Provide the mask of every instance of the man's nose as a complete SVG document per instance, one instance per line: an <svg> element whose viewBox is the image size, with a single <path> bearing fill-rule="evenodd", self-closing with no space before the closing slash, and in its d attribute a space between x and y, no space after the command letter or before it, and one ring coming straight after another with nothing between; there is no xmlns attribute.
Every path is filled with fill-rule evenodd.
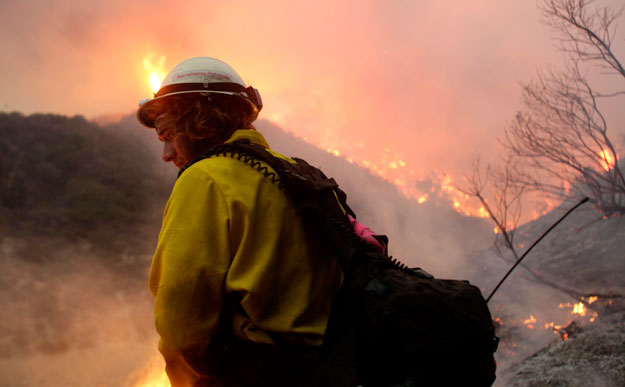
<svg viewBox="0 0 625 387"><path fill-rule="evenodd" d="M168 142L164 142L163 144L162 155L162 160L165 162L172 162L175 160L176 154L175 149L172 144Z"/></svg>

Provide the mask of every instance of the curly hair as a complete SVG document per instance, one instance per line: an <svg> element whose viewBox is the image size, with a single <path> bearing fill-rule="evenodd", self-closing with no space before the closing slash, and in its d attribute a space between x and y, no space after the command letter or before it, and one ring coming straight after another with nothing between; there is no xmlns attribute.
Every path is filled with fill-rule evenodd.
<svg viewBox="0 0 625 387"><path fill-rule="evenodd" d="M154 105L154 117L166 112L170 113L175 123L176 133L182 133L192 141L217 144L225 142L237 129L254 129L247 113L248 106L237 97L223 94L180 94L165 98Z"/></svg>

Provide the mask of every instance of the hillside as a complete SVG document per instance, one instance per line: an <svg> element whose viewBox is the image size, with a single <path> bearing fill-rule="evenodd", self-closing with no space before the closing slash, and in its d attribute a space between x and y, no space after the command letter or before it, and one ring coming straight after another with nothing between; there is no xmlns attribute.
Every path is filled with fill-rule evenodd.
<svg viewBox="0 0 625 387"><path fill-rule="evenodd" d="M589 203L570 216L547 236L523 261L527 269L519 267L494 297L490 305L494 317L499 319L498 334L502 340L497 356L499 367L497 386L622 386L625 379L625 324L625 216L604 219ZM485 281L487 294L510 266L509 262L502 260L491 248L473 256L472 260L481 263L475 269ZM518 248L521 252L570 207L572 203L566 203L543 217L518 228ZM571 296L566 289L587 295L583 298ZM528 271L539 274L543 281L535 281ZM557 284L558 289L548 284Z"/></svg>
<svg viewBox="0 0 625 387"><path fill-rule="evenodd" d="M61 236L70 240L84 239L98 248L118 252L125 250L127 244L135 244L134 236L140 241L143 236L133 235L139 226L159 219L152 211L164 203L171 186L150 166L154 163L151 155L140 141L128 131L113 127L102 128L79 116L71 117L37 114L26 117L17 113L0 113L0 211L3 220L0 224L0 229L9 235Z"/></svg>
<svg viewBox="0 0 625 387"><path fill-rule="evenodd" d="M162 361L158 355L152 317L152 300L146 285L148 268L158 233L163 207L176 176L175 167L160 162L160 145L152 132L139 126L131 114L119 122L99 126L82 118L39 114L25 116L18 113L1 113L0 121L0 241L0 330L0 386L30 386L51 385L74 386L97 385L115 386L134 385L144 374L153 371L162 374ZM361 220L377 231L390 235L392 254L412 265L421 266L438 275L462 276L466 256L489 242L491 231L487 222L462 216L451 209L407 199L392 185L358 166L320 150L267 122L257 124L274 148L288 155L297 155L319 166L338 180L349 195L349 201Z"/></svg>
<svg viewBox="0 0 625 387"><path fill-rule="evenodd" d="M0 258L0 332L0 386L83 385L132 386L147 373L162 374L162 361L157 353L152 318L152 300L146 288L147 271L157 236L162 208L176 176L176 169L160 162L160 144L129 115L117 123L99 126L77 116L0 114ZM625 217L604 218L588 204L562 223L526 258L527 269L521 268L505 283L490 305L499 325L498 386L589 385L623 386L623 347L625 308L623 299L603 297L586 307L586 315L572 314L572 305L579 301L556 289L529 281L528 271L537 271L550 282L588 294L625 294ZM420 266L440 277L468 278L487 294L510 266L509 256L499 257L491 247L492 230L485 220L464 217L452 210L451 205L420 204L403 196L394 186L360 167L314 147L265 120L256 124L275 150L304 158L338 180L361 221L390 236L392 254L413 266ZM570 204L565 205L517 230L520 251L545 230ZM581 329L562 341L562 329L574 320Z"/></svg>
<svg viewBox="0 0 625 387"><path fill-rule="evenodd" d="M0 365L0 386L54 386L121 385L144 359L147 345L152 344L151 297L146 290L147 272L159 227L161 212L175 176L167 178L155 165L154 156L141 137L142 132L130 131L119 125L100 127L80 117L37 114L29 116L1 113L0 118L0 277Z"/></svg>
<svg viewBox="0 0 625 387"><path fill-rule="evenodd" d="M583 332L573 338L563 341L553 341L528 358L501 373L500 377L505 381L502 385L517 387L559 386L582 387L591 386L616 387L625 386L625 323L622 318L609 324L599 324L590 326Z"/></svg>

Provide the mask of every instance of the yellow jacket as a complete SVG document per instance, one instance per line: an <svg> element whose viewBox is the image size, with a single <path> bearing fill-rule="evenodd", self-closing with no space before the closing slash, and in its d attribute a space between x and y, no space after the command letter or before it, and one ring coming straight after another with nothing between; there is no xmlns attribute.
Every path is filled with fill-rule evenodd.
<svg viewBox="0 0 625 387"><path fill-rule="evenodd" d="M275 344L272 338L278 336L288 342L313 346L321 346L333 300L342 282L342 273L316 230L303 223L283 192L267 178L244 162L228 157L219 156L199 161L187 169L176 182L164 212L162 227L149 275L149 288L155 299L154 311L156 328L161 337L159 348L166 362L166 369L173 385L193 385L211 377L206 374L206 350L213 340L224 303L228 300L237 300L229 308L234 311L232 330L237 337L259 343ZM253 130L238 130L228 141L247 139L268 148L266 141L260 133Z"/></svg>

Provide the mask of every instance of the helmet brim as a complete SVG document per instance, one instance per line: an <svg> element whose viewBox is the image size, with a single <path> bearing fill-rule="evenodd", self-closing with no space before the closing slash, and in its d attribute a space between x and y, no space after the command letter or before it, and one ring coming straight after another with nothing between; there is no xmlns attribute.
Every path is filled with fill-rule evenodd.
<svg viewBox="0 0 625 387"><path fill-rule="evenodd" d="M137 119L141 124L147 128L153 129L155 127L154 123L155 119L166 109L154 109L156 103L166 103L166 100L172 96L186 94L198 94L199 96L220 95L227 95L235 97L239 100L247 105L245 110L250 123L256 119L259 113L259 109L254 103L234 92L220 91L192 90L185 90L187 91L174 92L153 98L141 103L138 108L136 113Z"/></svg>

